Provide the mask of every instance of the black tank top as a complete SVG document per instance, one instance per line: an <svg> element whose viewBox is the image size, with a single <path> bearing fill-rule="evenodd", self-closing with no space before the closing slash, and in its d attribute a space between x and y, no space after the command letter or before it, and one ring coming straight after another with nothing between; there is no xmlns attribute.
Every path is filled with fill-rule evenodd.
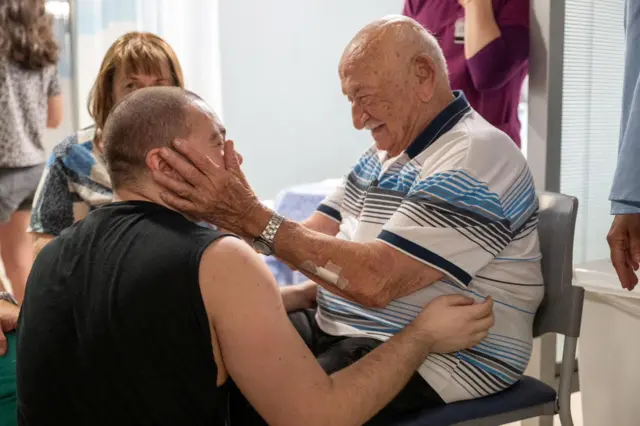
<svg viewBox="0 0 640 426"><path fill-rule="evenodd" d="M154 203L136 201L113 203L94 211L45 247L36 260L28 282L28 288L19 323L17 373L19 424L31 426L56 425L119 425L225 425L228 421L229 380L222 388L216 385L217 377L208 319L199 288L199 264L203 251L223 234L194 224L177 213Z"/></svg>

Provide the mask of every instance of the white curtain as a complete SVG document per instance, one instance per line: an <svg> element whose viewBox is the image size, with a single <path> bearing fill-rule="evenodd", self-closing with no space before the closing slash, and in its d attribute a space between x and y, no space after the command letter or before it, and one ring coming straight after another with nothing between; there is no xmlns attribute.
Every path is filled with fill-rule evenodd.
<svg viewBox="0 0 640 426"><path fill-rule="evenodd" d="M216 111L222 118L222 107L220 73L220 57L218 23L218 0L77 0L74 18L77 30L77 49L75 54L76 70L76 88L78 95L80 128L92 124L86 108L87 96L93 84L103 57L107 49L119 36L129 31L149 31L161 36L174 48L183 68L186 87L203 97Z"/></svg>

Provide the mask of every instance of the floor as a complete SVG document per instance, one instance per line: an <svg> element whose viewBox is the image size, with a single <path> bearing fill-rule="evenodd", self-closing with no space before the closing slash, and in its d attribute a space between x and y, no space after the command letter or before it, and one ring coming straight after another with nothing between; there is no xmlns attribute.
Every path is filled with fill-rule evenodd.
<svg viewBox="0 0 640 426"><path fill-rule="evenodd" d="M572 413L574 424L574 426L584 426L583 422L582 413L582 409L581 398L580 393L574 393L572 396ZM558 416L555 416L554 422L554 426L561 426ZM515 422L505 426L521 426L521 422Z"/></svg>

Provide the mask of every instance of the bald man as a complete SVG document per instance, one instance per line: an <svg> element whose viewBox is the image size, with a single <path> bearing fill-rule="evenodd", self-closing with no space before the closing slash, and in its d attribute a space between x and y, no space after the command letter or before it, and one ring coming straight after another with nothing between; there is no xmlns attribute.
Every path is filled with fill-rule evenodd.
<svg viewBox="0 0 640 426"><path fill-rule="evenodd" d="M306 336L342 337L331 361L321 360L323 365L343 366L405 329L427 303L442 295L465 295L479 302L493 296L495 323L487 338L471 349L427 356L417 369L422 382L413 387L414 398L407 398L408 408L442 404L490 395L508 387L521 378L531 354L533 319L544 294L538 236L538 204L530 171L521 153L506 134L492 126L471 108L463 93L451 91L443 55L435 39L411 18L391 16L365 26L346 47L338 68L343 92L351 105L354 128L370 132L373 142L335 192L322 203L315 214L303 224L289 221L261 205L246 181L228 145L225 154L225 167L215 167L193 144L180 144L177 148L190 162L174 152L164 151L165 159L186 183L159 172L153 177L167 189L162 198L170 205L254 240L254 247L265 254L274 254L322 285L317 297L318 309L299 330Z"/></svg>
<svg viewBox="0 0 640 426"><path fill-rule="evenodd" d="M266 422L273 425L358 425L364 423L403 389L425 357L432 352L443 352L470 347L482 339L493 322L490 303L474 305L471 299L460 296L443 297L429 304L407 328L358 362L331 375L324 372L285 314L311 305L305 287L279 289L258 255L242 240L196 225L188 216L167 207L159 196L161 189L150 176L152 172L171 172L160 153L176 137L206 154L212 161L223 162L224 128L209 106L196 96L177 88L157 88L136 90L112 111L103 130L104 154L117 201L94 211L45 247L35 261L22 310L18 339L18 409L20 425L207 425L247 425ZM246 399L256 408L260 416L254 415Z"/></svg>

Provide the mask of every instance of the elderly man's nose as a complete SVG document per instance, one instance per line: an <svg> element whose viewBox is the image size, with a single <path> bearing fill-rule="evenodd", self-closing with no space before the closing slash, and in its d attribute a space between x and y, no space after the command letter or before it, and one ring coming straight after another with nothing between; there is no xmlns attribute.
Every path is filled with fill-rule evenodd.
<svg viewBox="0 0 640 426"><path fill-rule="evenodd" d="M352 118L354 127L358 130L362 130L364 128L367 118L368 120L368 116L363 109L355 104L352 104Z"/></svg>

